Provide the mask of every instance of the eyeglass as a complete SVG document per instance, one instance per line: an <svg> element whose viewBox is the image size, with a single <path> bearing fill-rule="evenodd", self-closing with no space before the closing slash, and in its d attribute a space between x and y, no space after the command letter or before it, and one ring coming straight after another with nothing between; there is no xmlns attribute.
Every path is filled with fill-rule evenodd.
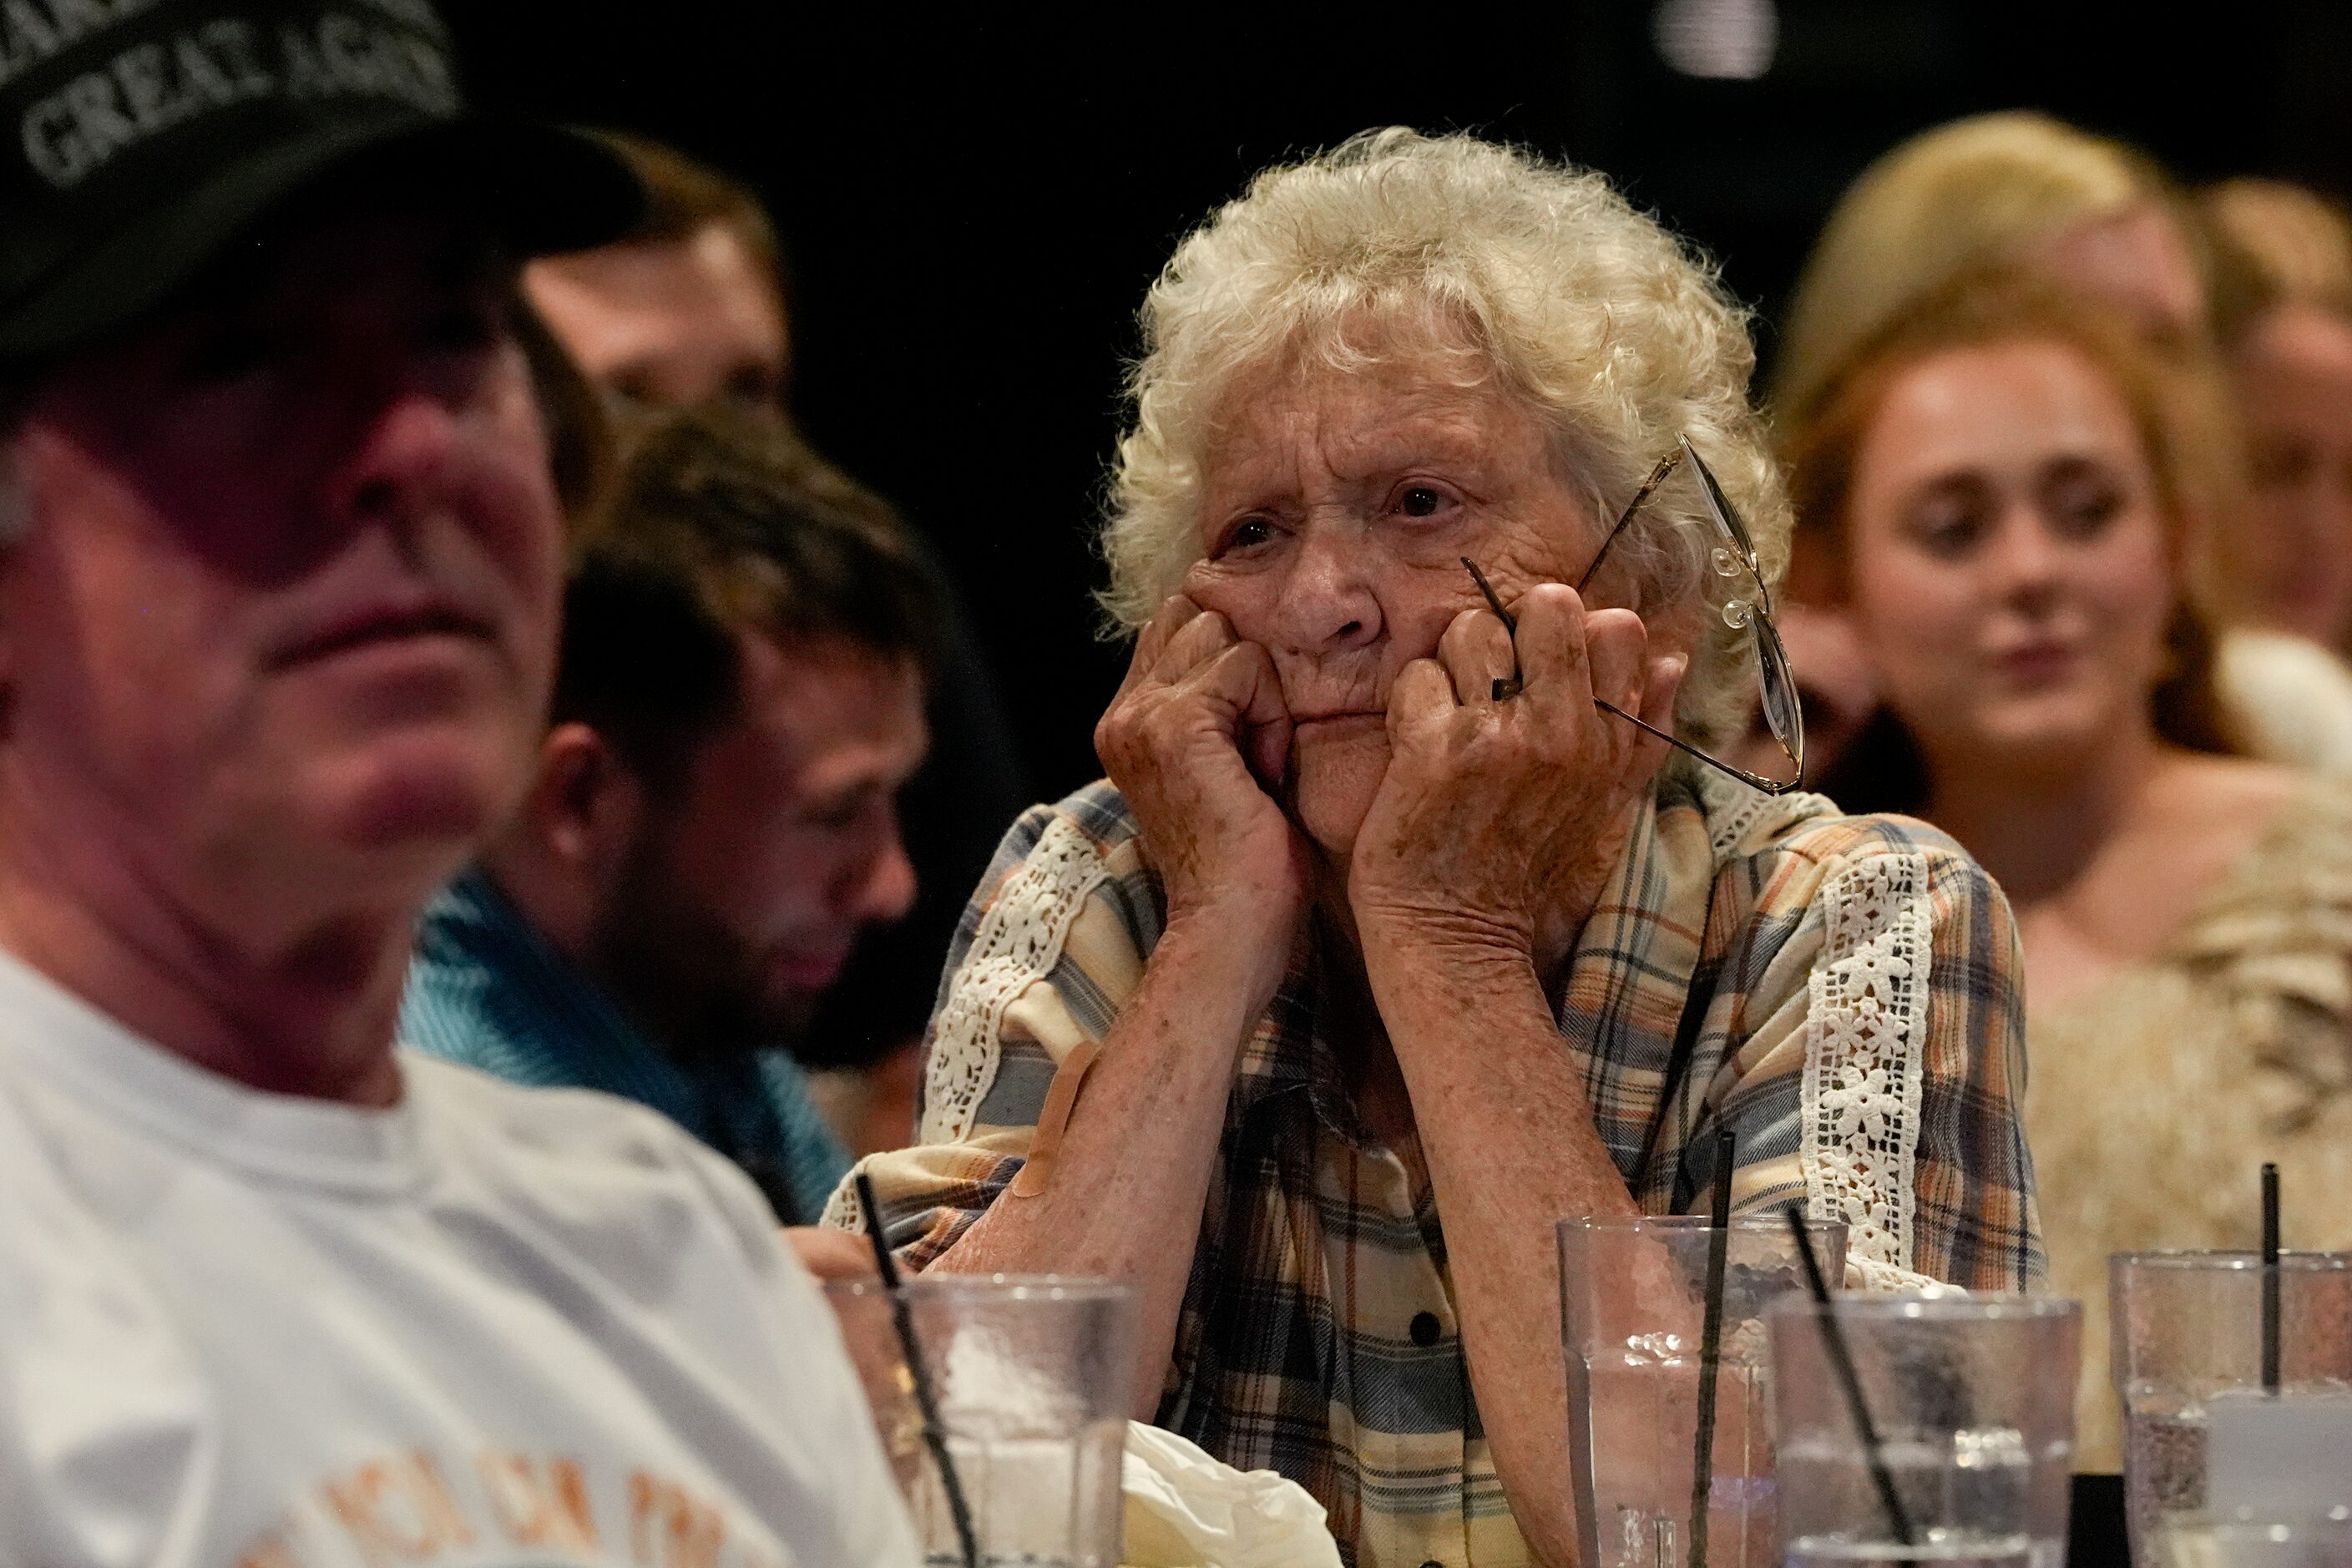
<svg viewBox="0 0 2352 1568"><path fill-rule="evenodd" d="M1736 595L1724 601L1720 611L1727 626L1749 631L1759 671L1762 715L1774 740L1792 764L1794 777L1779 781L1726 763L1596 696L1595 705L1700 761L1769 795L1782 795L1803 787L1804 745L1801 706L1783 644L1771 620L1769 597L1753 542L1722 487L1685 435L1650 473L1622 513L1576 585L1580 594L1640 509L1676 468L1686 463L1697 482L1705 508L1720 538L1709 550L1708 563L1716 577L1735 580L1744 574L1753 590L1753 598ZM1507 632L1516 635L1516 623L1479 568L1465 556L1462 562ZM1493 682L1496 700L1517 695L1523 686L1514 650L1514 675Z"/></svg>

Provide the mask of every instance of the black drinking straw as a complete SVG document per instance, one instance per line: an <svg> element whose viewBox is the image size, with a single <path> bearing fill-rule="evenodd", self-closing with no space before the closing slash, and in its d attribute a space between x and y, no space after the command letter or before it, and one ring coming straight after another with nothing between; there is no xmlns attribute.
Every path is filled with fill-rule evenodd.
<svg viewBox="0 0 2352 1568"><path fill-rule="evenodd" d="M1854 1365L1835 1313L1825 1278L1810 1242L1802 1205L1790 1203L1784 1212L1818 1310L1825 1345L1864 1447L1864 1458L1893 1534L1899 1544L1907 1547L1916 1545L1915 1530L1898 1495Z"/></svg>
<svg viewBox="0 0 2352 1568"><path fill-rule="evenodd" d="M937 1466L948 1502L965 1568L979 1568L979 1552L969 1508L950 1455L927 1368L921 1358L907 1297L893 1258L881 1230L879 1210L868 1174L861 1169L853 1177L866 1219L866 1230L891 1309L894 1328L903 1353L921 1421L924 1438Z"/></svg>
<svg viewBox="0 0 2352 1568"><path fill-rule="evenodd" d="M2267 1394L2275 1395L2281 1387L2281 1222L2279 1176L2277 1164L2266 1162L2261 1168L2263 1271L2261 1335L2262 1385Z"/></svg>
<svg viewBox="0 0 2352 1568"><path fill-rule="evenodd" d="M1694 1461L1688 1568L1706 1568L1712 1473L1712 1448L1717 1419L1717 1386L1728 1234L1731 1182L1736 1147L1736 1133L1727 1126L1719 1133L1711 1205Z"/></svg>

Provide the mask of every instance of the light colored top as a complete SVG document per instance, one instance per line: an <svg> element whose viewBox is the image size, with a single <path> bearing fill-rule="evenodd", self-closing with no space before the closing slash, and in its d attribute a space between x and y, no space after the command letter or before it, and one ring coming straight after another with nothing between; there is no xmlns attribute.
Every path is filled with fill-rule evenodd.
<svg viewBox="0 0 2352 1568"><path fill-rule="evenodd" d="M526 1090L418 1056L402 1059L403 1100L383 1111L257 1092L164 1053L12 957L0 955L0 1563L55 1568L376 1568L394 1562L468 1568L608 1568L693 1561L730 1568L912 1564L919 1554L829 1310L742 1175L654 1113L599 1094Z"/></svg>
<svg viewBox="0 0 2352 1568"><path fill-rule="evenodd" d="M1557 1016L1563 1053L1580 1068L1600 1137L1646 1212L1688 1212L1706 1203L1722 1127L1738 1129L1737 1208L1748 1212L1796 1200L1851 1226L1849 1284L1885 1288L1937 1280L2020 1289L2041 1276L2018 1099L2023 1080L2016 935L2005 899L1953 841L1916 821L1842 816L1817 795L1775 799L1711 777L1662 782L1572 954ZM1200 1234L1167 1237L1194 1260L1157 1420L1239 1469L1278 1469L1316 1496L1353 1568L1513 1568L1528 1559L1496 1473L1468 1379L1438 1208L1416 1198L1400 1156L1368 1139L1349 1099L1320 962L1309 939L1244 1047ZM1163 929L1163 894L1139 855L1139 826L1116 789L1101 783L1018 821L962 921L930 1039L919 1147L868 1159L888 1236L913 1267L938 1258L1046 1149L1073 1072L1108 1035ZM854 1190L843 1188L828 1221L859 1223Z"/></svg>
<svg viewBox="0 0 2352 1568"><path fill-rule="evenodd" d="M2263 760L2327 773L2352 773L2352 671L2332 652L2309 640L2280 633L2241 628L2223 632L2217 645L2214 675L2216 689L2250 753Z"/></svg>
<svg viewBox="0 0 2352 1568"><path fill-rule="evenodd" d="M2053 1290L2084 1302L2084 1355L2077 1405L2077 1469L2113 1472L2120 1466L2120 1412L2109 1369L2107 1259L2112 1251L2258 1246L2260 1165L2266 1160L2281 1164L2286 1244L2300 1248L2352 1247L2352 781L2317 780L2281 809L2265 834L2219 881L2181 931L2154 956L2118 971L2087 994L2030 1019L2032 1071L2026 1108Z"/></svg>

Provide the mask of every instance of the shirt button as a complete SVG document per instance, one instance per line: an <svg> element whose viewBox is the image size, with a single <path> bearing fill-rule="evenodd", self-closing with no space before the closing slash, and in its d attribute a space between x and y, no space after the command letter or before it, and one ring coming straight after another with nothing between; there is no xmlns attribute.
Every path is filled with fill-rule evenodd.
<svg viewBox="0 0 2352 1568"><path fill-rule="evenodd" d="M1409 1324L1409 1334L1413 1343L1422 1347L1433 1346L1438 1342L1442 1331L1440 1321L1433 1313L1424 1310L1415 1314ZM1432 1568L1432 1564L1424 1563L1423 1568ZM1441 1563L1435 1568L1444 1568Z"/></svg>
<svg viewBox="0 0 2352 1568"><path fill-rule="evenodd" d="M1421 1568L1445 1568L1444 1564L1434 1559L1425 1561L1421 1564ZM1429 1314L1423 1314L1423 1317Z"/></svg>

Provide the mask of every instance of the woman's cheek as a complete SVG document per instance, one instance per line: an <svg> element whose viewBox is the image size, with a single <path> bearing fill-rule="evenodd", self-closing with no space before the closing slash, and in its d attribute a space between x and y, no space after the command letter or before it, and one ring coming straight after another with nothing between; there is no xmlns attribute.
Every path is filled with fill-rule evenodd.
<svg viewBox="0 0 2352 1568"><path fill-rule="evenodd" d="M2109 637L2119 645L2117 663L2136 684L2151 687L2161 679L2167 658L2166 642L2177 597L2174 575L2159 552L2116 575L2114 591L2105 606Z"/></svg>
<svg viewBox="0 0 2352 1568"><path fill-rule="evenodd" d="M1226 562L1204 558L1190 568L1179 591L1202 609L1223 616L1242 640L1259 640L1247 626L1255 626L1262 618L1259 606L1264 593L1254 592L1250 578Z"/></svg>
<svg viewBox="0 0 2352 1568"><path fill-rule="evenodd" d="M1971 651L1979 642L1976 599L1963 574L1927 560L1916 551L1890 544L1871 558L1859 558L1853 584L1857 620L1889 695L1898 706L1945 704L1944 693L1966 682Z"/></svg>

